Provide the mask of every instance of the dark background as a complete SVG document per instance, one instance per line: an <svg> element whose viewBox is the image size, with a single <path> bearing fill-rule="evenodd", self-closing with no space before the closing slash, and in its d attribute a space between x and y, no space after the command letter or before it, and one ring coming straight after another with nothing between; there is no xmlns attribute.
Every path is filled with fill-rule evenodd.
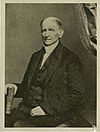
<svg viewBox="0 0 100 132"><path fill-rule="evenodd" d="M6 61L6 70L6 83L11 83L16 82L20 83L21 82L26 69L30 58L33 52L34 52L41 48L43 43L42 42L40 27L40 21L44 18L49 16L53 16L57 17L62 21L64 29L65 29L65 33L62 39L62 44L77 54L78 54L82 63L83 69L83 74L85 86L84 100L85 104L83 111L83 113L90 122L94 125L95 125L96 121L96 73L96 57L92 55L85 49L80 40L78 32L77 22L74 9L74 4L44 4L46 3L36 4L32 3L28 4L20 3L12 4L8 3L10 4L6 4L6 33L5 45Z"/></svg>

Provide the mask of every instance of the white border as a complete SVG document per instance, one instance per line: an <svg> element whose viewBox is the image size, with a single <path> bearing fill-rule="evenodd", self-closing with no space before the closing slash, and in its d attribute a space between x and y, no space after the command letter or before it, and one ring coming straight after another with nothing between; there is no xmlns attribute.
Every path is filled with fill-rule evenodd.
<svg viewBox="0 0 100 132"><path fill-rule="evenodd" d="M20 131L18 132L27 131L53 131L51 132L59 131L76 132L99 132L100 130L100 113L99 115L100 109L100 97L99 95L100 91L99 87L100 69L99 71L100 67L100 60L99 55L100 57L99 49L97 55L98 56L97 59L97 107L98 105L97 110L97 127L95 128L16 128L18 129L14 128L6 128L2 127L4 126L3 122L4 112L4 94L3 96L4 90L3 90L5 83L5 58L4 60L5 56L5 3L96 3L98 4L97 13L97 22L98 28L97 32L98 40L97 38L98 44L98 50L100 47L99 43L100 41L100 36L99 38L100 32L100 23L99 25L100 21L99 15L100 13L100 4L99 0L82 0L84 1L78 0L47 0L49 1L45 0L1 0L0 3L1 10L0 13L1 13L0 16L0 30L1 28L0 37L1 42L0 45L0 89L1 87L0 92L0 102L2 103L0 103L2 107L0 107L0 131L9 131L7 132L14 131Z"/></svg>

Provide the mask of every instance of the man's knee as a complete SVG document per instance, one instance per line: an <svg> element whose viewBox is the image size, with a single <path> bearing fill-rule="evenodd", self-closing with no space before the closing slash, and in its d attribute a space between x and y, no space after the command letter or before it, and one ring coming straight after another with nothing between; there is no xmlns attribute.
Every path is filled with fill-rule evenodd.
<svg viewBox="0 0 100 132"><path fill-rule="evenodd" d="M14 127L21 127L23 124L23 122L21 121L17 121L14 125Z"/></svg>
<svg viewBox="0 0 100 132"><path fill-rule="evenodd" d="M34 123L30 121L24 121L18 120L14 125L14 127L35 127L37 125L34 125Z"/></svg>
<svg viewBox="0 0 100 132"><path fill-rule="evenodd" d="M5 114L5 127L13 127L15 122L19 119L22 118L23 118L23 116L22 111L21 113L18 109L17 111L17 107L16 109L12 109L12 110L11 114Z"/></svg>
<svg viewBox="0 0 100 132"><path fill-rule="evenodd" d="M5 127L13 127L14 123L11 118L11 115L6 114L5 117Z"/></svg>

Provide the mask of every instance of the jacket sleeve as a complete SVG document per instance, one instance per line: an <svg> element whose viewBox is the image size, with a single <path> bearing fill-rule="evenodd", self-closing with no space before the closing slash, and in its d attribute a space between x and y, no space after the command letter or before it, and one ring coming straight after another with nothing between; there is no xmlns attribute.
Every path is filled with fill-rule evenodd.
<svg viewBox="0 0 100 132"><path fill-rule="evenodd" d="M26 71L24 75L23 79L21 83L15 83L13 84L17 85L18 89L16 95L13 97L18 98L23 98L24 97L24 93L28 86L28 79L29 73L31 66L34 55L33 57L34 54L33 54L30 60Z"/></svg>
<svg viewBox="0 0 100 132"><path fill-rule="evenodd" d="M67 92L62 96L54 100L52 100L52 99L48 101L48 100L44 102L43 101L40 105L47 114L51 114L52 115L56 113L63 113L67 111L68 112L70 112L70 110L74 109L78 106L79 106L80 103L83 95L83 86L84 88L82 76L81 64L79 58L76 56L75 56L71 58L68 65L65 67L68 69L66 69L68 73L67 80L66 79L67 83Z"/></svg>

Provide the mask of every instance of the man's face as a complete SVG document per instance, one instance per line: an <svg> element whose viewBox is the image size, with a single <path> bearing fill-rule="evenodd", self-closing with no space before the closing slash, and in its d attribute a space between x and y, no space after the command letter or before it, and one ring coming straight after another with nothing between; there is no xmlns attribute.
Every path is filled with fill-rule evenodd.
<svg viewBox="0 0 100 132"><path fill-rule="evenodd" d="M62 37L61 34L61 30L55 21L51 20L44 20L42 24L41 30L42 34L42 38L43 38L44 45L48 46L54 44L58 41L60 41L58 40Z"/></svg>

